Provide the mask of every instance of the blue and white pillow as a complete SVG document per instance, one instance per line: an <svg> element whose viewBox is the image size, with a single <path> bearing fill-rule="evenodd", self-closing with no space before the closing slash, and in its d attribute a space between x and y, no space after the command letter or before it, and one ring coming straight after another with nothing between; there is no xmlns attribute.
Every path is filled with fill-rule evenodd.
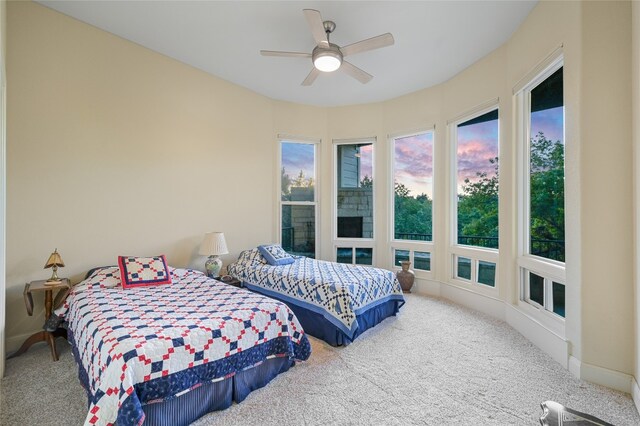
<svg viewBox="0 0 640 426"><path fill-rule="evenodd" d="M289 264L294 263L294 258L285 251L280 245L276 244L269 245L263 245L257 246L260 252L270 265L276 266Z"/></svg>

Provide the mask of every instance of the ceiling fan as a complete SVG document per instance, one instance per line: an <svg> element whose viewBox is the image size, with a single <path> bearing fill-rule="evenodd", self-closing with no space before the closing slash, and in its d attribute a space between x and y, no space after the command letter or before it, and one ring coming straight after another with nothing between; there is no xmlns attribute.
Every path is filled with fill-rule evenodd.
<svg viewBox="0 0 640 426"><path fill-rule="evenodd" d="M340 69L352 77L365 84L371 80L373 76L343 59L347 56L392 45L394 41L392 34L387 33L342 47L329 42L329 35L336 29L336 24L332 21L323 21L319 11L312 9L303 9L304 14L317 46L313 49L312 53L292 52L261 50L260 53L264 56L299 57L311 58L314 66L311 71L302 83L303 86L310 86L321 72L332 72Z"/></svg>

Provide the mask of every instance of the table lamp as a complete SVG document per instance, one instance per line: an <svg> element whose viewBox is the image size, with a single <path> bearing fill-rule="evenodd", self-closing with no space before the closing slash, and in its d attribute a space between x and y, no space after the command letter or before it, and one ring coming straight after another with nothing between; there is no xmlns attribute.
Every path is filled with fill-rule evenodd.
<svg viewBox="0 0 640 426"><path fill-rule="evenodd" d="M227 247L224 235L222 232L212 232L206 234L200 248L199 254L209 256L205 264L206 275L211 278L218 277L222 266L222 261L218 256L229 253Z"/></svg>
<svg viewBox="0 0 640 426"><path fill-rule="evenodd" d="M54 252L50 255L43 269L52 268L52 277L46 280L45 284L52 285L57 284L61 282L57 274L58 267L63 267L65 266L64 262L61 257L56 248Z"/></svg>

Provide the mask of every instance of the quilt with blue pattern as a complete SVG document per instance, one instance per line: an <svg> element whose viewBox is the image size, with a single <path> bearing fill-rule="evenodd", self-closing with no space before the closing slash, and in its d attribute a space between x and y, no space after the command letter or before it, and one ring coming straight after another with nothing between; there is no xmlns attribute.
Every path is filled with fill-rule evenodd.
<svg viewBox="0 0 640 426"><path fill-rule="evenodd" d="M145 420L142 405L179 396L204 383L223 380L274 357L287 357L291 360L307 360L311 353L310 344L296 317L284 303L210 279L200 272L182 269L171 269L173 283L169 285L125 289L121 287L118 267L108 267L97 270L86 280L74 287L66 301L55 313L65 318L77 361L81 364L81 380L88 385L89 409L85 425L140 425Z"/></svg>
<svg viewBox="0 0 640 426"><path fill-rule="evenodd" d="M241 252L238 261L228 266L228 273L243 282L250 289L255 289L260 292L298 305L320 314L352 339L358 328L357 316L371 308L387 301L396 300L405 303L400 284L392 271L372 267L346 264L317 260L305 257L295 256L295 262L287 265L273 266L269 265L257 248Z"/></svg>

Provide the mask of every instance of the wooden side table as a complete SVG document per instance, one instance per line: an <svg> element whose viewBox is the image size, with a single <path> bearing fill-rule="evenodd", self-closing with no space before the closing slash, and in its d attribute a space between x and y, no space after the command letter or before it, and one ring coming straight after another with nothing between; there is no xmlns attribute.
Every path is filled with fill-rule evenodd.
<svg viewBox="0 0 640 426"><path fill-rule="evenodd" d="M213 278L215 279L226 284L234 286L240 288L244 287L243 286L241 281L229 275L217 277Z"/></svg>
<svg viewBox="0 0 640 426"><path fill-rule="evenodd" d="M47 285L45 280L38 280L25 284L24 293L23 293L27 312L30 317L33 313L33 299L32 292L41 291L45 291L45 321L51 316L53 305L53 292L57 290L56 302L56 306L61 303L71 287L69 278L64 278L58 283ZM56 347L55 340L58 337L66 337L66 331L62 329L57 329L53 333L45 330L38 332L27 338L18 351L17 351L7 358L16 357L24 353L35 343L45 341L50 347L53 360L57 361L59 358Z"/></svg>

